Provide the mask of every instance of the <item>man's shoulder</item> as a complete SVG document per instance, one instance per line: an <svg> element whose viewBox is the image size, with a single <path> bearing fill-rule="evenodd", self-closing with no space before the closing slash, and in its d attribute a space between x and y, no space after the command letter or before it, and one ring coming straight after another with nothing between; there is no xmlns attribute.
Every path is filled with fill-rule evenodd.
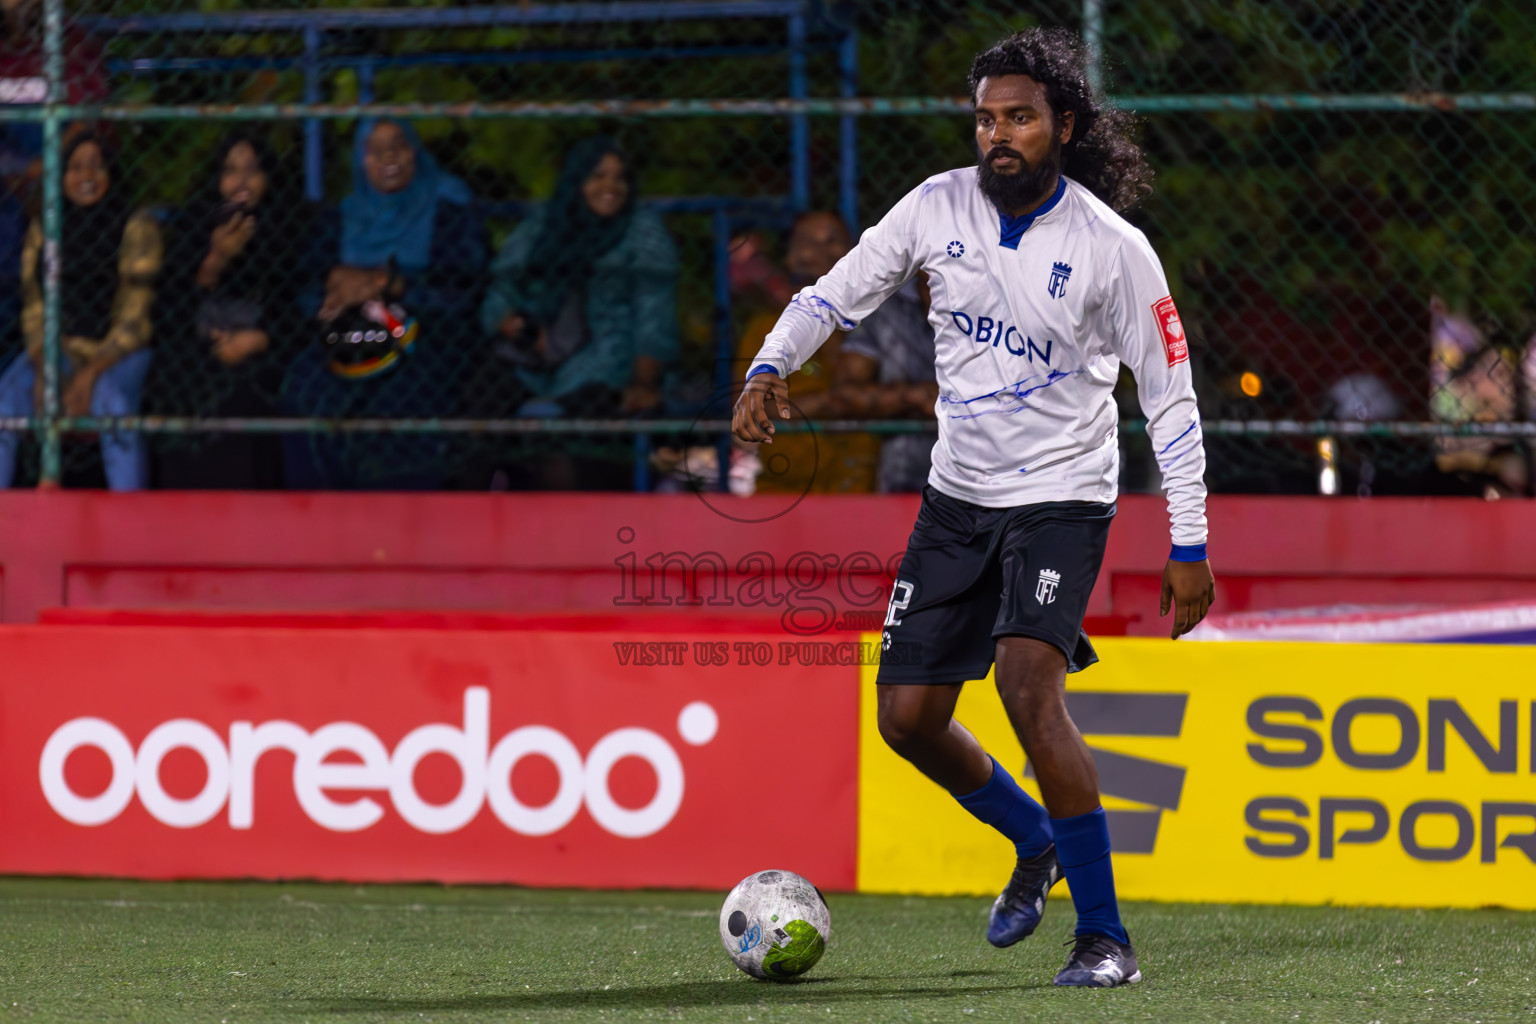
<svg viewBox="0 0 1536 1024"><path fill-rule="evenodd" d="M954 169L929 176L906 193L887 215L887 223L903 223L910 231L926 217L950 217L963 208L970 198L979 195L976 184L975 167Z"/></svg>
<svg viewBox="0 0 1536 1024"><path fill-rule="evenodd" d="M932 175L919 184L913 191L918 197L923 198L937 194L951 199L964 197L977 190L975 167L963 167L949 170Z"/></svg>
<svg viewBox="0 0 1536 1024"><path fill-rule="evenodd" d="M1088 232L1107 257L1111 257L1126 244L1151 251L1150 243L1143 232L1132 224L1082 184L1067 177L1069 194L1073 204L1071 230Z"/></svg>
<svg viewBox="0 0 1536 1024"><path fill-rule="evenodd" d="M976 166L963 167L955 168L932 175L923 182L924 186L931 183L951 188L976 188Z"/></svg>

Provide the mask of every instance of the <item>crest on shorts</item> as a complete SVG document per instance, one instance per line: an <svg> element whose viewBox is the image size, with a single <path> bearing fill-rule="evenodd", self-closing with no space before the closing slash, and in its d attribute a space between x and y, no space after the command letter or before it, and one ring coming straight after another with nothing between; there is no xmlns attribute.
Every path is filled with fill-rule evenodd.
<svg viewBox="0 0 1536 1024"><path fill-rule="evenodd" d="M1061 573L1052 570L1046 569L1040 572L1036 590L1037 601L1042 605L1053 603L1056 598L1056 590L1061 578Z"/></svg>
<svg viewBox="0 0 1536 1024"><path fill-rule="evenodd" d="M1066 284L1072 273L1072 266L1062 262L1054 262L1051 272L1048 287L1048 294L1054 299L1059 299L1064 295Z"/></svg>

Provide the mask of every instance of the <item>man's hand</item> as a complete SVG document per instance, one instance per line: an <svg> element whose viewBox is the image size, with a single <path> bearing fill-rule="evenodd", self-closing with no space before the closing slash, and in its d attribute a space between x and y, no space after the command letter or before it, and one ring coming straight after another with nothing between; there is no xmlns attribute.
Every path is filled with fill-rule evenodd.
<svg viewBox="0 0 1536 1024"><path fill-rule="evenodd" d="M937 383L933 381L906 384L904 397L908 416L930 418L935 416L935 410L939 394Z"/></svg>
<svg viewBox="0 0 1536 1024"><path fill-rule="evenodd" d="M623 390L620 406L620 412L626 415L650 412L660 407L663 402L663 397L659 389L652 385L640 383L632 383Z"/></svg>
<svg viewBox="0 0 1536 1024"><path fill-rule="evenodd" d="M70 417L83 417L89 415L94 388L99 371L88 363L77 370L64 386L61 397L62 412Z"/></svg>
<svg viewBox="0 0 1536 1024"><path fill-rule="evenodd" d="M1166 616L1172 607L1175 612L1170 638L1175 639L1193 629L1205 616L1215 597L1214 578L1208 560L1185 562L1170 560L1165 567L1162 583L1160 616Z"/></svg>
<svg viewBox="0 0 1536 1024"><path fill-rule="evenodd" d="M215 329L211 331L212 353L219 362L226 366L233 366L268 348L270 344L270 338L265 331L254 328L247 328L232 331Z"/></svg>
<svg viewBox="0 0 1536 1024"><path fill-rule="evenodd" d="M737 440L749 443L772 443L773 426L772 418L788 419L791 415L788 400L788 385L782 378L770 372L755 374L748 381L734 408L732 431Z"/></svg>
<svg viewBox="0 0 1536 1024"><path fill-rule="evenodd" d="M796 408L803 418L835 418L840 416L846 411L840 406L838 393L835 388L827 391L803 393L796 403Z"/></svg>
<svg viewBox="0 0 1536 1024"><path fill-rule="evenodd" d="M341 265L332 269L328 277L324 301L318 313L318 319L327 322L333 320L344 311L384 297L384 291L389 281L389 271L382 268L361 268Z"/></svg>

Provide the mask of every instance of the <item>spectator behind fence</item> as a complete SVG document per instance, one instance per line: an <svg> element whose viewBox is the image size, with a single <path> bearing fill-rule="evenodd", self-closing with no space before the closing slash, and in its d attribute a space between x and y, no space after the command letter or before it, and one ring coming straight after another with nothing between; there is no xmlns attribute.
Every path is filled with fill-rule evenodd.
<svg viewBox="0 0 1536 1024"><path fill-rule="evenodd" d="M0 124L0 176L5 194L0 197L0 355L4 354L19 318L20 264L28 220L40 211L39 183L42 169L43 129L41 122L12 121ZM47 97L41 0L0 0L0 105L33 105L43 103ZM68 102L82 104L101 102L109 93L99 42L66 16L63 41L65 94ZM63 138L66 144L78 134L91 130L89 122L66 123Z"/></svg>
<svg viewBox="0 0 1536 1024"><path fill-rule="evenodd" d="M1464 316L1449 313L1440 297L1431 300L1431 411L1436 420L1448 423L1493 423L1513 421L1517 407L1517 375L1515 355L1488 344L1480 330ZM1435 443L1437 469L1462 478L1488 499L1526 493L1529 485L1528 457L1507 440L1494 437L1439 437Z"/></svg>
<svg viewBox="0 0 1536 1024"><path fill-rule="evenodd" d="M843 339L840 364L832 389L825 393L825 407L813 414L843 418L896 419L934 419L938 393L935 366L935 334L927 318L930 299L926 274L920 272ZM877 488L883 493L920 492L927 482L937 430L931 432L886 436L881 443Z"/></svg>
<svg viewBox="0 0 1536 1024"><path fill-rule="evenodd" d="M870 493L875 489L880 442L869 434L779 433L771 445L754 452L741 445L733 457L732 488L736 493ZM792 226L786 252L786 267L795 290L815 283L849 251L851 240L846 226L836 213L810 210L797 216ZM826 395L842 365L843 332L836 332L795 375L792 406L808 417L821 417L826 409ZM737 348L736 379L743 377L783 309L776 309L755 315L745 326ZM755 475L755 485L745 482Z"/></svg>
<svg viewBox="0 0 1536 1024"><path fill-rule="evenodd" d="M282 407L290 415L348 418L420 418L455 414L473 339L475 304L482 281L487 245L484 225L468 186L460 179L442 170L409 124L390 120L366 120L359 125L354 141L353 192L323 224L315 254L318 265L313 281L325 280L323 298L308 292L303 311L318 317L305 325L317 338L296 358L283 383ZM428 435L355 434L336 436L313 433L284 436L285 473L290 487L313 489L433 489L444 482L445 439Z"/></svg>
<svg viewBox="0 0 1536 1024"><path fill-rule="evenodd" d="M593 137L576 144L567 156L553 196L510 235L492 264L490 285L481 308L481 328L498 338L493 352L512 366L525 392L522 415L606 417L654 412L662 403L662 371L677 358L679 342L676 303L678 260L674 243L657 213L638 206L632 164L611 138Z"/></svg>
<svg viewBox="0 0 1536 1024"><path fill-rule="evenodd" d="M66 416L121 416L138 414L143 383L152 359L149 348L154 282L162 261L161 233L150 213L130 208L121 185L114 181L107 153L95 135L78 135L62 152L64 204L60 245L61 403ZM0 373L0 417L30 415L41 406L44 315L40 276L43 235L40 220L29 226L22 259L23 301L22 321L27 350ZM133 431L109 431L100 437L107 485L116 492L142 489L148 482L147 452L143 436ZM14 476L19 433L0 431L0 486L10 486Z"/></svg>
<svg viewBox="0 0 1536 1024"><path fill-rule="evenodd" d="M0 0L0 104L39 105L47 99L42 0ZM63 40L65 101L75 104L99 103L106 98L109 91L99 43L72 20L66 17ZM0 176L9 188L25 201L33 197L36 184L40 180L44 130L40 122L15 122L0 124ZM66 139L88 129L83 123L76 122L66 127Z"/></svg>
<svg viewBox="0 0 1536 1024"><path fill-rule="evenodd" d="M161 337L145 403L156 413L202 417L263 417L279 415L278 390L304 325L295 297L301 282L294 263L310 232L310 209L295 189L295 179L281 174L274 155L265 141L239 131L227 137L216 152L208 195L182 212L167 261L166 278L161 290ZM163 435L156 442L157 486L172 489L269 489L282 485L281 439L276 435L257 433Z"/></svg>
<svg viewBox="0 0 1536 1024"><path fill-rule="evenodd" d="M768 305L777 314L792 300L795 290L786 272L771 260L767 251L768 245L761 231L751 230L731 238L728 259L728 280L734 315L746 309L755 315L758 306Z"/></svg>
<svg viewBox="0 0 1536 1024"><path fill-rule="evenodd" d="M480 311L482 328L489 339L484 375L475 381L468 402L477 415L494 416L611 418L659 413L663 403L663 372L678 356L677 284L678 259L674 243L657 213L639 206L633 164L612 139L600 136L579 141L567 155L553 195L512 232L493 261L490 284ZM612 490L630 486L633 445L627 436L583 437L539 442L540 451L523 450L524 458L518 465L518 445L497 443L473 470L474 486L504 474L517 486L539 489Z"/></svg>

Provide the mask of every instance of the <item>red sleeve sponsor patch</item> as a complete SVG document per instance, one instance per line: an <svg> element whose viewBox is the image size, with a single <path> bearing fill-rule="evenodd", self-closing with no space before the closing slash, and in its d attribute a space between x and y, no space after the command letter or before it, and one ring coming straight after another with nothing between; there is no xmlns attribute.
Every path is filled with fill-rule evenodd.
<svg viewBox="0 0 1536 1024"><path fill-rule="evenodd" d="M1171 296L1167 296L1152 305L1152 310L1157 321L1164 347L1168 365L1172 366L1188 360L1188 347L1186 335L1178 312Z"/></svg>

